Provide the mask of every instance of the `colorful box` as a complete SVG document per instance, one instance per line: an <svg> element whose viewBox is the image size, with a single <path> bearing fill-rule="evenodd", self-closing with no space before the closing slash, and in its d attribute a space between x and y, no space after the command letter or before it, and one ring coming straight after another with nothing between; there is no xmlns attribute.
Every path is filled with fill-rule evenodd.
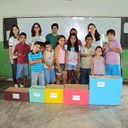
<svg viewBox="0 0 128 128"><path fill-rule="evenodd" d="M44 90L45 86L31 86L29 89L29 98L30 102L44 103Z"/></svg>
<svg viewBox="0 0 128 128"><path fill-rule="evenodd" d="M28 102L29 100L29 93L27 92L29 92L28 88L20 88L11 87L7 88L4 92L4 99L6 100L15 101L19 101Z"/></svg>
<svg viewBox="0 0 128 128"><path fill-rule="evenodd" d="M77 104L84 105L88 105L89 99L88 100L89 94L88 85L74 84L75 85L71 84L66 84L64 90L64 104Z"/></svg>
<svg viewBox="0 0 128 128"><path fill-rule="evenodd" d="M90 76L89 94L89 104L96 105L117 105L121 104L121 100L122 86L122 79L121 77L113 76Z"/></svg>
<svg viewBox="0 0 128 128"><path fill-rule="evenodd" d="M52 85L47 85L45 89L44 90L44 96L45 94L44 98L44 102L47 103L63 103L63 97L64 93L63 95L64 91L64 86L62 85L58 85L50 84Z"/></svg>

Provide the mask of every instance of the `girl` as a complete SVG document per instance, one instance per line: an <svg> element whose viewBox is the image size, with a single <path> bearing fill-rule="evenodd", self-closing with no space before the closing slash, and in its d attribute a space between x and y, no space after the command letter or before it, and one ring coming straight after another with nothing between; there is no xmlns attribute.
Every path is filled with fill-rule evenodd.
<svg viewBox="0 0 128 128"><path fill-rule="evenodd" d="M13 55L13 50L14 52L15 45L19 43L19 33L20 31L18 26L17 25L13 25L10 31L9 38L9 53L10 61L12 68L12 75L15 88L16 87L18 87L16 79L16 74L17 70L16 72L17 62L17 57Z"/></svg>
<svg viewBox="0 0 128 128"><path fill-rule="evenodd" d="M102 43L99 32L98 32L96 27L95 24L91 23L88 25L88 34L91 34L92 38L93 36L93 41L92 46L96 48L98 46L102 46Z"/></svg>
<svg viewBox="0 0 128 128"><path fill-rule="evenodd" d="M41 27L39 23L34 23L31 29L31 33L30 44L31 51L33 48L33 46L36 41L39 41L44 42L45 40L41 33L42 33Z"/></svg>
<svg viewBox="0 0 128 128"><path fill-rule="evenodd" d="M93 59L92 57L91 68L91 73L92 75L96 75L100 76L101 75L105 75L105 65L104 58L102 56L102 50L101 46L97 46L95 50L95 55Z"/></svg>
<svg viewBox="0 0 128 128"><path fill-rule="evenodd" d="M67 49L68 51L68 57L67 66L68 76L69 80L68 78L68 82L70 85L72 78L72 74L74 76L75 82L77 85L78 83L78 74L80 66L80 54L79 50L78 41L76 34L72 34L69 36Z"/></svg>
<svg viewBox="0 0 128 128"><path fill-rule="evenodd" d="M63 79L63 83L65 86L67 78L66 69L67 55L67 53L65 49L64 50L65 38L63 35L60 35L58 38L57 43L55 49L55 57L56 67L57 71L56 69L56 74L57 82L55 83L60 84L60 78L62 75Z"/></svg>
<svg viewBox="0 0 128 128"><path fill-rule="evenodd" d="M45 44L45 50L43 54L44 60L44 66L45 80L46 84L51 84L49 83L54 84L55 80L54 64L54 49L53 51L52 46L50 42L46 41Z"/></svg>

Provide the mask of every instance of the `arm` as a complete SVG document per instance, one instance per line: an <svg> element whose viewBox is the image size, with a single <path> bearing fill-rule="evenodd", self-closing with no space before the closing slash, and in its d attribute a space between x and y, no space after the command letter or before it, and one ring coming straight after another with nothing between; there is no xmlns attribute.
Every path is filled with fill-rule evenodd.
<svg viewBox="0 0 128 128"><path fill-rule="evenodd" d="M91 63L91 73L89 73L93 75L94 73L94 58L92 58Z"/></svg>
<svg viewBox="0 0 128 128"><path fill-rule="evenodd" d="M66 51L65 54L65 70L66 72L66 67L68 59L68 52L69 51L65 50Z"/></svg>
<svg viewBox="0 0 128 128"><path fill-rule="evenodd" d="M35 60L29 60L29 64L32 65L32 64L41 63L42 61L42 59L39 59Z"/></svg>
<svg viewBox="0 0 128 128"><path fill-rule="evenodd" d="M12 47L9 47L9 53L10 63L13 64L13 58Z"/></svg>
<svg viewBox="0 0 128 128"><path fill-rule="evenodd" d="M46 55L46 51L44 51L43 56L44 57L43 61L46 66L50 69L50 67L47 62Z"/></svg>
<svg viewBox="0 0 128 128"><path fill-rule="evenodd" d="M77 55L78 56L78 60L77 69L75 70L79 71L80 69L80 50Z"/></svg>

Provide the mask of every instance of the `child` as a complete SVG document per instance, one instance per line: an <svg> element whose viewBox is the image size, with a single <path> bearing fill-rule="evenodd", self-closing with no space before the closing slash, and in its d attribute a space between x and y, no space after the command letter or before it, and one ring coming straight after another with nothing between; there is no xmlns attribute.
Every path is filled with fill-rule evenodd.
<svg viewBox="0 0 128 128"><path fill-rule="evenodd" d="M31 85L37 85L38 82L40 86L44 86L45 82L44 81L44 68L42 62L42 58L43 58L41 50L40 52L41 47L40 42L38 42L38 41L34 43L33 49L28 55L29 63L31 66Z"/></svg>
<svg viewBox="0 0 128 128"><path fill-rule="evenodd" d="M120 54L122 49L120 43L114 39L115 35L115 31L113 29L109 29L107 32L108 44L104 44L103 49L104 47L104 52L106 55L106 75L119 76L121 76L120 63Z"/></svg>
<svg viewBox="0 0 128 128"><path fill-rule="evenodd" d="M46 41L50 42L52 45L52 49L54 49L56 45L57 40L59 35L57 34L59 27L60 26L56 23L53 23L51 26L51 30L52 32L46 35Z"/></svg>
<svg viewBox="0 0 128 128"><path fill-rule="evenodd" d="M67 43L68 47L67 45L68 56L67 65L68 79L68 83L71 84L72 76L72 75L74 76L75 84L78 84L78 74L80 66L80 55L78 43L77 35L73 33L73 34L70 35L68 41L68 45Z"/></svg>
<svg viewBox="0 0 128 128"><path fill-rule="evenodd" d="M66 54L67 56L66 50L64 48L65 41L65 37L62 35L61 34L58 38L58 39L55 49L55 55L56 69L57 82L55 83L60 84L60 78L62 75L63 79L63 84L66 84L67 77L66 70L66 65L67 59Z"/></svg>
<svg viewBox="0 0 128 128"><path fill-rule="evenodd" d="M80 80L80 84L89 84L89 77L91 70L91 60L94 53L94 48L92 47L93 37L92 38L91 34L88 34L85 38L85 43L86 43L83 47L82 45L80 52L81 50L80 56L81 54L81 65Z"/></svg>
<svg viewBox="0 0 128 128"><path fill-rule="evenodd" d="M100 76L105 75L105 67L104 58L102 56L102 47L101 46L97 46L95 50L95 55L92 59L91 66L91 73L92 75L96 75Z"/></svg>
<svg viewBox="0 0 128 128"><path fill-rule="evenodd" d="M28 74L28 56L27 58L29 51L30 53L30 49L29 45L26 44L25 41L27 37L26 33L22 33L24 32L20 33L19 38L20 43L18 43L15 47L14 52L13 52L16 57L17 55L17 83L19 88L20 84L20 79L23 75L23 86L21 87L26 87L26 85Z"/></svg>
<svg viewBox="0 0 128 128"><path fill-rule="evenodd" d="M18 26L17 25L13 25L10 31L9 38L9 53L10 61L12 69L12 74L14 85L14 87L18 88L16 87L18 87L16 78L16 74L17 70L16 72L17 68L17 56L14 56L13 53L15 46L15 45L19 43L19 31L20 31Z"/></svg>
<svg viewBox="0 0 128 128"><path fill-rule="evenodd" d="M54 51L52 49L51 43L47 41L45 43L45 50L43 54L44 58L44 66L45 80L46 84L51 84L49 83L54 84L55 80L55 76L54 65Z"/></svg>

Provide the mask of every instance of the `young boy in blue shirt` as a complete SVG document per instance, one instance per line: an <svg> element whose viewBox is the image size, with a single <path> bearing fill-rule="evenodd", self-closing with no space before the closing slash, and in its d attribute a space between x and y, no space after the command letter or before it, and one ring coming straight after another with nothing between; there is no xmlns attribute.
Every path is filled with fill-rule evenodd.
<svg viewBox="0 0 128 128"><path fill-rule="evenodd" d="M45 85L44 76L44 67L42 62L43 56L41 50L40 52L41 46L41 42L35 42L33 48L33 49L28 55L29 65L30 63L31 69L31 85L37 85L38 82L39 84L39 86L43 86Z"/></svg>

